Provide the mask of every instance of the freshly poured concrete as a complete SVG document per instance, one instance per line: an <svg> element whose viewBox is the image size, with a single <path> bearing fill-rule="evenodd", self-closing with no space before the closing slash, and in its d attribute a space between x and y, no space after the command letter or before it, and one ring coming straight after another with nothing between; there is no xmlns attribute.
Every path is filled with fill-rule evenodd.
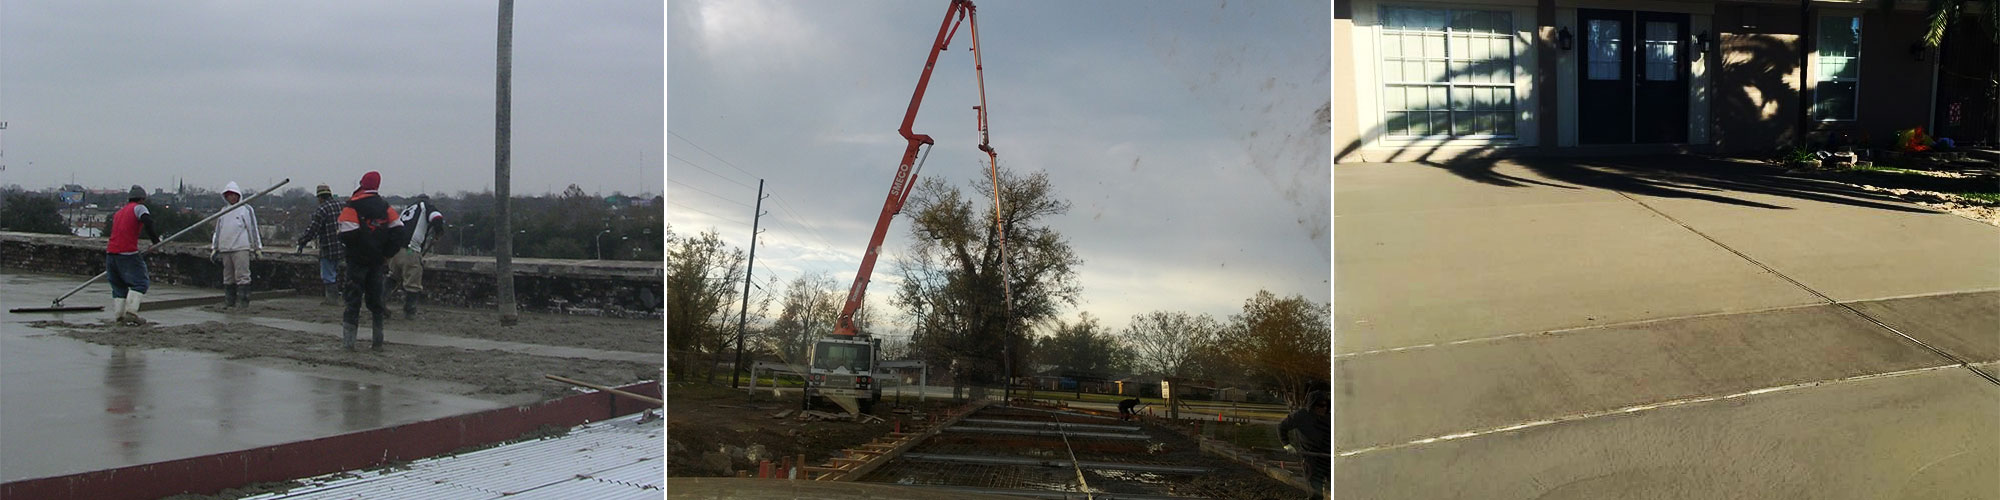
<svg viewBox="0 0 2000 500"><path fill-rule="evenodd" d="M1746 192L1730 192L1734 198L1785 206L1790 210L1763 209L1680 198L1662 198L1634 195L1643 202L1839 302L1953 291L2000 289L2000 228L1946 213L1899 211Z"/></svg>
<svg viewBox="0 0 2000 500"><path fill-rule="evenodd" d="M1537 420L1667 401L1948 364L1931 352L1836 306L1826 305L1731 316L1717 316L1514 338L1455 346L1356 356L1336 360L1336 396L1345 409L1336 415L1336 448L1343 450L1395 444L1471 430L1495 428Z"/></svg>
<svg viewBox="0 0 2000 500"><path fill-rule="evenodd" d="M1742 398L1559 423L1546 426L1336 458L1337 498L1406 499L1452 498L1574 500L1615 498L1626 499L1793 498L1874 500L1917 499L1989 499L2000 494L2000 388L1957 367L1900 376L1854 381Z"/></svg>
<svg viewBox="0 0 2000 500"><path fill-rule="evenodd" d="M1335 406L1339 498L2000 498L2000 387L1953 361L1961 358L1992 374L2000 364L2000 229L1865 194L1712 168L1688 178L1639 169L1619 171L1499 164L1446 168L1412 164L1336 167ZM1939 355L1875 323L1863 314L1952 355Z"/></svg>
<svg viewBox="0 0 2000 500"><path fill-rule="evenodd" d="M1736 312L1820 302L1817 298L1743 260L1662 217L1615 194L1592 190L1587 198L1576 190L1534 185L1525 188L1468 183L1425 166L1395 165L1342 166L1337 173L1336 220L1335 353L1350 353L1518 333L1721 312ZM1354 197L1348 191L1354 182L1374 187L1367 190L1410 193L1405 199L1378 192ZM1446 183L1445 192L1463 194L1469 200L1433 199L1429 185Z"/></svg>
<svg viewBox="0 0 2000 500"><path fill-rule="evenodd" d="M1981 292L1934 297L1922 297L1854 303L1855 308L1917 339L1966 361L1976 363L2000 360L2000 292Z"/></svg>
<svg viewBox="0 0 2000 500"><path fill-rule="evenodd" d="M439 384L246 360L229 360L215 354L108 347L76 341L26 323L58 319L78 324L107 318L110 313L60 314L0 312L0 451L0 482L45 477L205 455L303 440L502 407L507 403L451 395ZM43 306L82 279L62 284L61 277L14 274L4 275L6 308ZM213 295L208 291L155 284L149 298ZM177 311L144 313L148 318Z"/></svg>

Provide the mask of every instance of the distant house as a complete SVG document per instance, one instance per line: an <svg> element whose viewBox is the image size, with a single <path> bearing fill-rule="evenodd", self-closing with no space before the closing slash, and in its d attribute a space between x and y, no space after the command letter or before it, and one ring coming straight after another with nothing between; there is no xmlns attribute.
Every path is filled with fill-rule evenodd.
<svg viewBox="0 0 2000 500"><path fill-rule="evenodd" d="M1220 401L1245 402L1250 391L1235 387L1226 387L1216 391L1216 400Z"/></svg>

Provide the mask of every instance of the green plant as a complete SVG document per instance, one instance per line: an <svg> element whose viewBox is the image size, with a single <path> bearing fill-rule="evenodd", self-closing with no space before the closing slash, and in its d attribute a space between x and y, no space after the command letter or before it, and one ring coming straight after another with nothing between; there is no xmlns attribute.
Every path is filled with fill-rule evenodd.
<svg viewBox="0 0 2000 500"><path fill-rule="evenodd" d="M1776 162L1783 164L1791 164L1817 160L1817 158L1812 150L1802 147L1796 147L1787 149L1780 149L1776 157Z"/></svg>

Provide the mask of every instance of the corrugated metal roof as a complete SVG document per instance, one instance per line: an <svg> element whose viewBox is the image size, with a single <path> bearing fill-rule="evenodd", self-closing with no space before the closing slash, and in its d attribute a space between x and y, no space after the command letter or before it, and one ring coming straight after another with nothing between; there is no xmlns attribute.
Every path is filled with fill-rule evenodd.
<svg viewBox="0 0 2000 500"><path fill-rule="evenodd" d="M253 500L421 499L614 498L659 498L663 496L664 472L663 420L640 423L636 415L577 427L565 436L518 443L454 456L412 462L406 470L339 473L306 480L312 486L249 498Z"/></svg>

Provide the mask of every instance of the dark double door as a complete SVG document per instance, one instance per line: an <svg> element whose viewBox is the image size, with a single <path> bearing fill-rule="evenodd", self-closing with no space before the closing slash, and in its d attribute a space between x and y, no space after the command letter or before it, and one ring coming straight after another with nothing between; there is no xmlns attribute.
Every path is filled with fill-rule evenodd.
<svg viewBox="0 0 2000 500"><path fill-rule="evenodd" d="M1578 9L1580 35L1575 48L1579 51L1578 138L1584 144L1687 143L1690 73L1689 15L1685 14Z"/></svg>

